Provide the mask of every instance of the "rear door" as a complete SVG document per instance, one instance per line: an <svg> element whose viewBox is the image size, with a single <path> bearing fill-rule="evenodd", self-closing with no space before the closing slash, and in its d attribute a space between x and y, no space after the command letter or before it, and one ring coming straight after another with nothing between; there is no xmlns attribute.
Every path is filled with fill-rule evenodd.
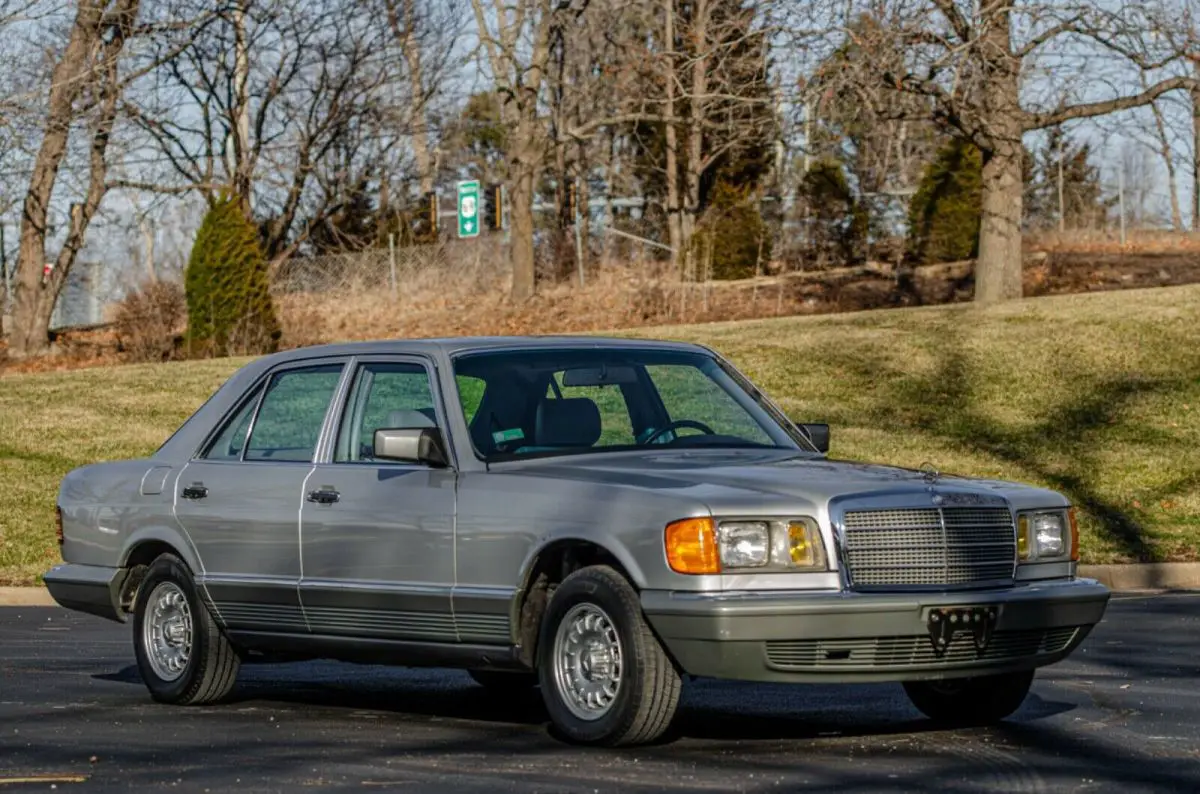
<svg viewBox="0 0 1200 794"><path fill-rule="evenodd" d="M312 471L316 449L346 362L327 360L281 367L250 391L197 456L182 471L176 482L176 516L195 546L204 571L198 577L224 624L235 630L306 632L297 590L301 574L299 521L305 483Z"/></svg>
<svg viewBox="0 0 1200 794"><path fill-rule="evenodd" d="M458 638L450 603L454 577L454 519L456 476L454 468L439 468L373 459L374 431L383 428L446 427L440 399L435 399L432 363L417 357L365 357L358 360L338 426L335 443L326 460L317 465L307 484L307 497L301 512L303 573L300 592L308 624L315 634L356 636L410 641L455 642Z"/></svg>

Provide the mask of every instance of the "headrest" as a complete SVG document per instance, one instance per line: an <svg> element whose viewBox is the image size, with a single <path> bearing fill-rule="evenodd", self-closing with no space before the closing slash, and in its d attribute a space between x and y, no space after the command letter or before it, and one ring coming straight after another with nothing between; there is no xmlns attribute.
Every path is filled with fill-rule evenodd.
<svg viewBox="0 0 1200 794"><path fill-rule="evenodd" d="M537 410L534 443L540 446L590 447L601 437L601 420L599 410L595 402L588 398L548 398L540 401Z"/></svg>
<svg viewBox="0 0 1200 794"><path fill-rule="evenodd" d="M389 413L384 428L389 429L404 429L415 428L436 427L436 422L426 412L419 410L396 410Z"/></svg>

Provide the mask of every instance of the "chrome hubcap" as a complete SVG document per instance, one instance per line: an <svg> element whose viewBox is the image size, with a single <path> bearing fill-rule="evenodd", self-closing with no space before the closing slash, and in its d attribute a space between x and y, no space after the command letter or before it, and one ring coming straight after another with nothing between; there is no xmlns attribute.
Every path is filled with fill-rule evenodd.
<svg viewBox="0 0 1200 794"><path fill-rule="evenodd" d="M560 623L556 634L553 657L555 681L562 700L573 715L580 719L591 721L600 719L611 709L619 691L623 674L623 654L620 639L611 619L602 609L593 604L580 604L571 608Z"/></svg>
<svg viewBox="0 0 1200 794"><path fill-rule="evenodd" d="M174 681L184 673L191 655L193 640L192 618L187 600L179 586L171 582L161 582L152 592L148 601L142 628L143 642L148 660L155 675L165 681Z"/></svg>

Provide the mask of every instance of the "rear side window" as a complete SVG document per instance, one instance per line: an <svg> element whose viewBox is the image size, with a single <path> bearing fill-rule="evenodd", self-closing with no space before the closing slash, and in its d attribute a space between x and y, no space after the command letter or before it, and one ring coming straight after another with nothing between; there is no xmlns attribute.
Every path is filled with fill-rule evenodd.
<svg viewBox="0 0 1200 794"><path fill-rule="evenodd" d="M251 430L244 457L248 461L307 462L313 459L326 413L335 391L343 368L340 363L301 369L289 370L276 374L269 383Z"/></svg>
<svg viewBox="0 0 1200 794"><path fill-rule="evenodd" d="M262 391L259 387L228 421L221 432L200 457L209 460L239 460L245 445L247 433Z"/></svg>

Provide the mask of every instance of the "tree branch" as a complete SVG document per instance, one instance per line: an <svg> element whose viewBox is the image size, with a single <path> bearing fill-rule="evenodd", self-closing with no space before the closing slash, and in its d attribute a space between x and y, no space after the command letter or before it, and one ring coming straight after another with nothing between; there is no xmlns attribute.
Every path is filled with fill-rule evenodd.
<svg viewBox="0 0 1200 794"><path fill-rule="evenodd" d="M1198 85L1197 79L1189 76L1177 76L1160 81L1137 94L1107 100L1064 107L1056 111L1026 114L1023 126L1024 131L1031 131L1059 125L1072 120L1095 117L1144 106L1154 101L1166 93L1177 90L1190 90Z"/></svg>

